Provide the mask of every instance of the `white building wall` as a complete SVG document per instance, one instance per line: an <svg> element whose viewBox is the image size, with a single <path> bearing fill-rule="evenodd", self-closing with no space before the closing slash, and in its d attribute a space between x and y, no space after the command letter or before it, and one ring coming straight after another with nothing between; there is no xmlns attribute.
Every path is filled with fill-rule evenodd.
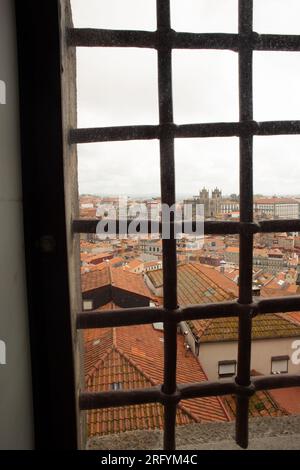
<svg viewBox="0 0 300 470"><path fill-rule="evenodd" d="M294 374L300 373L300 365L293 364L291 359L295 349L292 348L294 340L299 340L300 338L285 338L281 339L254 340L252 343L251 369L256 371L264 375L269 375L271 372L271 357L284 356L288 355L290 357L288 373ZM218 380L218 362L226 360L237 360L237 342L218 342L214 343L201 343L200 348L199 359L204 370L207 375L209 380Z"/></svg>

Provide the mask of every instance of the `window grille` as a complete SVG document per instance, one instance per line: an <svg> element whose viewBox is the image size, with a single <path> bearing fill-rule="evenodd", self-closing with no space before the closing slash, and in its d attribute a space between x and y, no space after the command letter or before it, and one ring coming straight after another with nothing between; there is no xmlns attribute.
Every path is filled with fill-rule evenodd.
<svg viewBox="0 0 300 470"><path fill-rule="evenodd" d="M269 220L253 222L253 135L264 136L287 134L300 134L300 121L254 122L253 117L253 90L252 83L253 51L300 51L300 35L257 34L253 29L253 0L239 0L239 28L237 34L210 33L204 34L177 32L170 27L170 0L157 0L157 32L68 28L67 33L68 47L135 47L156 49L158 54L159 125L129 126L81 129L70 129L69 140L71 144L111 141L120 141L144 139L160 139L161 191L162 203L172 206L175 202L175 181L174 138L224 137L235 136L240 138L240 222L219 222L209 221L205 223L205 234L240 234L239 299L234 302L200 305L184 308L178 308L176 287L177 283L176 243L174 232L170 240L163 240L164 304L162 308L142 308L102 312L78 313L77 329L113 327L142 324L164 323L164 382L162 386L139 390L122 390L99 393L80 393L80 409L85 410L158 402L164 406L164 450L175 450L175 431L176 409L180 400L198 397L237 395L236 442L245 449L248 444L248 417L249 399L256 391L287 387L300 386L300 375L272 375L265 377L250 377L251 339L252 318L258 314L286 312L300 310L300 296L259 300L252 297L253 238L256 233L300 231L300 220ZM240 113L239 122L175 125L173 119L172 78L172 49L214 49L235 51L239 56L239 79ZM211 382L176 385L177 326L180 321L237 316L239 320L239 332L237 374L236 379L225 379L219 382ZM98 221L90 220L73 220L73 233L95 233ZM169 221L173 230L175 225L174 218Z"/></svg>

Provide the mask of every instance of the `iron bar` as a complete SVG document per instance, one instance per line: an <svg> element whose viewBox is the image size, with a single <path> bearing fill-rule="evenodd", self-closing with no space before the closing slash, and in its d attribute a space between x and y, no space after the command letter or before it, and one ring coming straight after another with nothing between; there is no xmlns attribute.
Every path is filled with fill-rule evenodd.
<svg viewBox="0 0 300 470"><path fill-rule="evenodd" d="M141 31L115 30L84 28L73 28L67 30L67 37L68 45L72 47L124 47L153 48L158 49L167 44L170 49L210 49L240 51L245 48L260 51L300 51L300 39L299 35L261 34L253 32L238 34L216 33L193 33L177 32L171 29L163 31Z"/></svg>
<svg viewBox="0 0 300 470"><path fill-rule="evenodd" d="M272 375L263 377L253 377L248 386L240 386L232 380L224 380L221 382L206 382L187 384L178 384L177 390L174 395L165 395L158 386L150 388L132 390L114 391L95 393L82 393L80 396L80 410L86 410L101 409L111 407L115 407L128 406L136 404L157 403L165 404L168 400L171 405L184 400L199 398L217 396L236 395L242 398L248 398L258 391L279 389L289 387L296 387L300 386L300 375L285 375L277 376Z"/></svg>
<svg viewBox="0 0 300 470"><path fill-rule="evenodd" d="M242 224L251 224L253 220L253 135L246 135L240 138L240 220ZM253 53L246 41L244 48L239 51L239 92L240 122L248 122L253 120L252 82ZM244 231L240 236L239 279L239 303L247 305L252 303L253 232ZM236 381L238 385L246 387L250 384L251 340L252 320L251 309L239 315L238 365ZM243 448L248 447L248 419L249 397L238 395L237 400L236 433L236 442ZM252 30L253 0L239 0L239 35L247 37L251 36Z"/></svg>
<svg viewBox="0 0 300 470"><path fill-rule="evenodd" d="M168 126L173 124L172 72L172 51L170 46L163 38L171 34L170 15L170 0L157 0L156 6L157 12L158 47L158 78L159 100L159 122L161 127L160 144L161 195L162 204L173 207L176 201L175 184L175 171L174 138L168 134ZM171 312L177 308L177 249L174 231L172 231L169 239L163 239L163 282L164 308ZM163 391L166 396L176 393L177 347L177 325L173 322L167 320L164 324L164 378ZM164 406L164 450L175 450L176 404L166 402ZM174 222L174 213L171 213L171 222Z"/></svg>

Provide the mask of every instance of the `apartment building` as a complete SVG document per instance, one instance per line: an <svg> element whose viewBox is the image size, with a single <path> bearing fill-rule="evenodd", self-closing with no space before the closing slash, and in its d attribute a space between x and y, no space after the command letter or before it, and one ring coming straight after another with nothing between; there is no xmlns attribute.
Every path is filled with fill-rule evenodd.
<svg viewBox="0 0 300 470"><path fill-rule="evenodd" d="M275 197L273 198L262 198L254 200L254 213L258 216L275 219L299 219L299 203L296 199Z"/></svg>

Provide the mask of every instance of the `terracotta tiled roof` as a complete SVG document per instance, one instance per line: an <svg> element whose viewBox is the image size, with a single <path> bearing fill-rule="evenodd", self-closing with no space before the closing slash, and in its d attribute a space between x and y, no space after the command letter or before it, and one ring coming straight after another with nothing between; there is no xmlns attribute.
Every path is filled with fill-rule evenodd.
<svg viewBox="0 0 300 470"><path fill-rule="evenodd" d="M233 281L227 278L221 273L211 267L200 264L192 263L188 264L179 265L177 270L178 280L178 300L180 305L187 305L203 303L217 302L231 300L237 297L238 293L238 287ZM156 271L150 272L147 275L155 287L161 287L163 282L163 273L161 269Z"/></svg>
<svg viewBox="0 0 300 470"><path fill-rule="evenodd" d="M87 253L81 253L81 261L84 262L97 265L98 264L102 263L109 258L110 258L114 255L113 254L112 252L106 252L102 253L95 254Z"/></svg>
<svg viewBox="0 0 300 470"><path fill-rule="evenodd" d="M225 252L230 253L239 253L239 247L227 247L225 250Z"/></svg>
<svg viewBox="0 0 300 470"><path fill-rule="evenodd" d="M86 385L87 389L92 392L110 390L113 383L122 383L122 389L144 388L157 385L163 382L163 332L155 330L152 325L140 325L138 326L113 329L95 330L99 333L85 333L85 357ZM89 436L121 432L127 430L163 428L163 411L160 404L152 404L100 410L88 411L88 426ZM177 425L208 421L227 421L229 418L221 401L218 397L210 397L182 401L178 407L177 420ZM205 374L196 358L185 350L183 337L178 334L178 372L177 379L178 383L202 382L207 380Z"/></svg>
<svg viewBox="0 0 300 470"><path fill-rule="evenodd" d="M80 217L83 218L96 218L97 210L96 208L80 208Z"/></svg>
<svg viewBox="0 0 300 470"><path fill-rule="evenodd" d="M274 400L290 414L300 414L300 387L294 387L290 388L278 389L269 391L269 393Z"/></svg>
<svg viewBox="0 0 300 470"><path fill-rule="evenodd" d="M184 306L192 304L198 304L231 300L237 296L238 287L235 283L213 268L197 264L185 264L178 267L178 297L180 305ZM253 319L252 339L276 338L293 337L300 337L300 328L292 322L288 318L278 314L269 314L265 315L259 315ZM193 331L200 337L202 342L225 341L236 341L238 338L238 319L233 317L228 318L221 318L209 320L194 320L189 323ZM159 286L162 281L162 271L158 271L147 274L152 282L152 279Z"/></svg>
<svg viewBox="0 0 300 470"><path fill-rule="evenodd" d="M254 394L250 399L249 404L249 417L266 417L268 416L273 417L278 417L288 415L289 413L277 403L268 391L259 391ZM223 398L223 399L232 418L235 418L236 414L236 396L227 396Z"/></svg>
<svg viewBox="0 0 300 470"><path fill-rule="evenodd" d="M292 294L297 294L298 290L298 286L296 284L292 284L288 286L287 291L290 296L290 294L294 295Z"/></svg>
<svg viewBox="0 0 300 470"><path fill-rule="evenodd" d="M87 292L110 285L117 288L140 295L151 299L153 296L151 292L146 285L142 275L137 274L126 271L121 267L119 268L115 268L107 263L105 263L95 271L82 274L81 279L82 292Z"/></svg>
<svg viewBox="0 0 300 470"><path fill-rule="evenodd" d="M286 318L279 314L266 314L256 316L253 320L252 335L252 339L284 338L287 337L300 337L300 325L298 326ZM237 341L238 337L238 318L231 317L229 318L221 318L210 320L195 320L191 322L192 327L198 336L200 336L202 342L227 341Z"/></svg>
<svg viewBox="0 0 300 470"><path fill-rule="evenodd" d="M88 264L86 265L81 267L81 274L83 274L99 270L99 267L102 265L92 265Z"/></svg>
<svg viewBox="0 0 300 470"><path fill-rule="evenodd" d="M252 417L277 417L284 416L289 414L286 409L279 404L274 398L269 391L258 391L250 398L249 403L249 416ZM234 418L236 417L236 397L231 395L223 397L225 403L231 417ZM251 376L259 376L263 374L261 374L255 370L251 370Z"/></svg>
<svg viewBox="0 0 300 470"><path fill-rule="evenodd" d="M296 324L300 326L300 312L290 312L282 315L286 316L285 317L292 321Z"/></svg>
<svg viewBox="0 0 300 470"><path fill-rule="evenodd" d="M102 264L104 265L101 265L101 269L98 269L92 272L82 274L81 279L81 284L82 292L92 291L92 290L103 287L109 285L111 283L109 270L106 264Z"/></svg>
<svg viewBox="0 0 300 470"><path fill-rule="evenodd" d="M121 257L117 257L115 258L114 258L110 260L108 260L108 263L112 266L114 266L116 264L121 263L123 262L124 264L124 259Z"/></svg>
<svg viewBox="0 0 300 470"><path fill-rule="evenodd" d="M143 275L133 273L123 270L123 268L115 268L111 267L110 271L111 275L111 280L112 286L116 287L120 289L140 295L148 298L152 298L152 294L144 282Z"/></svg>
<svg viewBox="0 0 300 470"><path fill-rule="evenodd" d="M137 259L133 259L133 260L126 264L127 265L123 268L126 270L136 269L137 268L144 265L143 261Z"/></svg>
<svg viewBox="0 0 300 470"><path fill-rule="evenodd" d="M159 288L163 286L163 274L162 270L158 270L150 272L147 275L155 288Z"/></svg>

